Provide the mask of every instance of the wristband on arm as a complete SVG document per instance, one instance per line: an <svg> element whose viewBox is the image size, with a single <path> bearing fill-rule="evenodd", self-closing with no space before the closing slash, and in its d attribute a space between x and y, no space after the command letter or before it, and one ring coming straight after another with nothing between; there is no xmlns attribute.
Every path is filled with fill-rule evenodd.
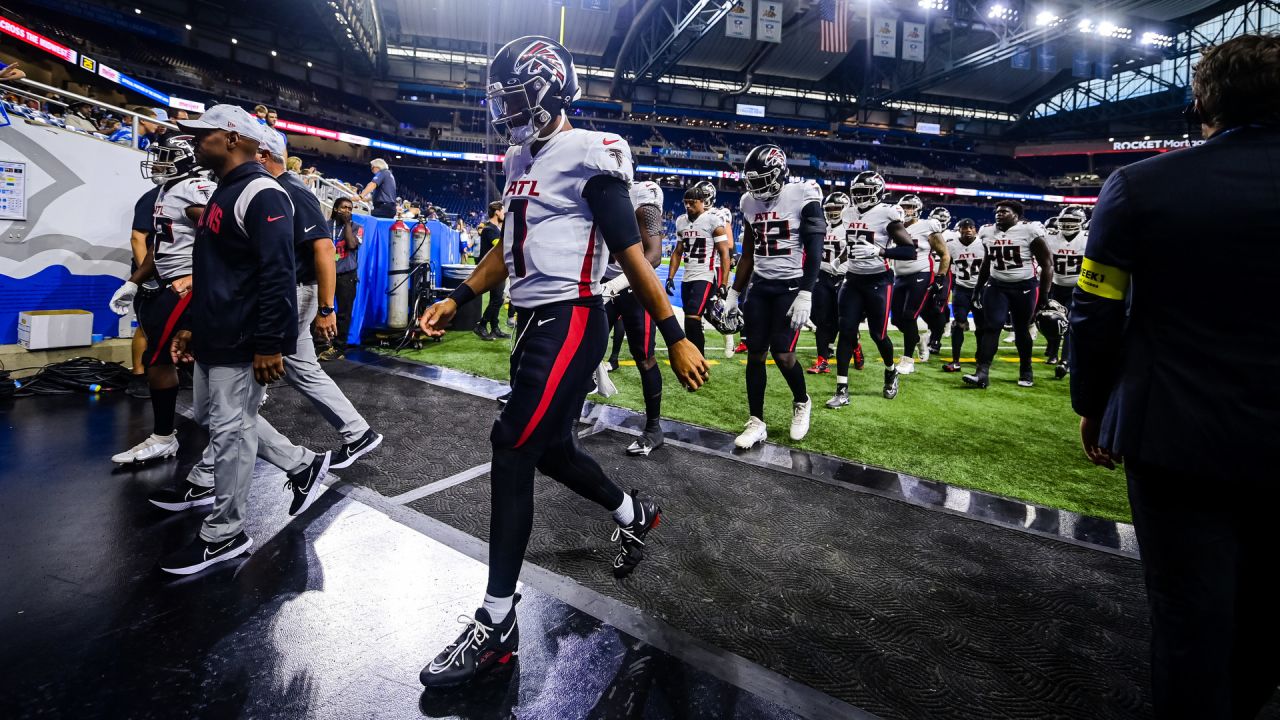
<svg viewBox="0 0 1280 720"><path fill-rule="evenodd" d="M461 307L475 298L476 294L469 286L463 283L450 293L449 298L455 302L458 307Z"/></svg>
<svg viewBox="0 0 1280 720"><path fill-rule="evenodd" d="M680 323L674 314L656 324L668 348L686 337Z"/></svg>

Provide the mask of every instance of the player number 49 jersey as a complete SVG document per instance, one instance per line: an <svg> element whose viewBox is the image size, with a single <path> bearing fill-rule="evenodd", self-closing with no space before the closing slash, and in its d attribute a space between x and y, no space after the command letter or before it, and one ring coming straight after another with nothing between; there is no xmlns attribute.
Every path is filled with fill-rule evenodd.
<svg viewBox="0 0 1280 720"><path fill-rule="evenodd" d="M1053 276L1052 280L1054 285L1071 287L1077 284L1088 238L1088 233L1081 231L1069 240L1061 232L1048 237L1047 241L1053 261Z"/></svg>
<svg viewBox="0 0 1280 720"><path fill-rule="evenodd" d="M572 128L553 136L534 157L527 146L512 146L504 159L505 182L503 199L506 215L503 225L505 262L511 279L510 295L513 306L525 309L598 295L608 253L582 192L588 181L599 175L609 175L630 183L633 176L632 156L627 142L617 135Z"/></svg>
<svg viewBox="0 0 1280 720"><path fill-rule="evenodd" d="M903 212L899 206L882 203L863 212L854 207L846 208L842 213L842 222L849 260L846 266L848 272L860 275L873 275L887 272L890 268L888 261L878 255L878 251L890 247L892 241L888 233L888 226L894 222L902 222L904 218Z"/></svg>
<svg viewBox="0 0 1280 720"><path fill-rule="evenodd" d="M948 253L951 259L951 266L955 279L955 284L960 287L972 288L976 286L978 278L985 255L985 245L979 240L975 239L966 247L958 237L947 243Z"/></svg>
<svg viewBox="0 0 1280 720"><path fill-rule="evenodd" d="M813 181L785 184L779 196L768 201L758 200L748 193L742 196L741 207L745 221L750 224L754 240L754 275L762 279L797 279L803 275L803 246L800 238L801 216L804 207L812 202L821 203L822 197L820 187Z"/></svg>
<svg viewBox="0 0 1280 720"><path fill-rule="evenodd" d="M696 220L690 221L687 214L678 215L675 223L677 236L684 246L684 282L704 281L717 282L717 276L715 267L717 255L715 247L719 243L714 241L714 234L722 225L723 218L716 212L709 210L699 215ZM720 238L719 242L728 242L730 238L726 235Z"/></svg>
<svg viewBox="0 0 1280 720"><path fill-rule="evenodd" d="M189 207L202 207L207 204L216 186L215 182L201 177L182 180L169 187L161 189L156 201L154 215L155 243L154 260L159 277L167 282L192 274L192 251L194 246L196 225L188 216L186 212Z"/></svg>
<svg viewBox="0 0 1280 720"><path fill-rule="evenodd" d="M1045 230L1037 224L1020 222L1005 230L1000 230L996 225L984 225L979 232L979 239L985 246L985 251L991 258L990 272L992 279L1007 282L1023 281L1035 277L1034 260L1031 250L1031 244L1035 239L1045 237Z"/></svg>

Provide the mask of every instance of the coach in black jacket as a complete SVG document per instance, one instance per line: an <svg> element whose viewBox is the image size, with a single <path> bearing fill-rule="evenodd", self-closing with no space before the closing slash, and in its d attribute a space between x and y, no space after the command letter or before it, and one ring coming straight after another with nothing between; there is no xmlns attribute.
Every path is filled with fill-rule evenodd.
<svg viewBox="0 0 1280 720"><path fill-rule="evenodd" d="M283 356L295 353L297 330L292 204L283 189L255 158L265 128L240 107L217 104L196 121L180 121L181 129L194 133L196 161L217 176L218 184L199 223L194 246L192 297L188 318L189 328L174 339L174 360L196 360L194 396L197 416L207 419L214 462L216 500L194 543L162 560L161 569L176 574L190 574L244 553L253 542L241 528L259 440L254 428L265 385L285 375Z"/></svg>
<svg viewBox="0 0 1280 720"><path fill-rule="evenodd" d="M1194 72L1193 89L1206 143L1139 162L1114 172L1105 184L1094 215L1072 316L1072 404L1081 417L1082 441L1090 459L1106 468L1125 463L1135 527L1143 558L1152 619L1154 709L1157 717L1242 718L1255 716L1280 682L1280 618L1271 584L1280 554L1280 534L1272 524L1280 496L1280 315L1274 311L1276 250L1280 243L1280 38L1243 35L1206 51Z"/></svg>

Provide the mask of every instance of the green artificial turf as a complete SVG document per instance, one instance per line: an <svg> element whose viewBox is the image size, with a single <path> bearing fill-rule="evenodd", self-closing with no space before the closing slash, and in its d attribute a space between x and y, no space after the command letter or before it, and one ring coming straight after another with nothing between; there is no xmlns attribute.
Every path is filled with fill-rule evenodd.
<svg viewBox="0 0 1280 720"><path fill-rule="evenodd" d="M993 369L991 386L986 391L965 387L959 374L941 373L942 362L950 359L950 339L943 339L944 356L916 366L916 374L902 377L900 395L892 401L882 399L883 367L873 345L867 343L866 369L850 372L851 405L836 411L822 407L834 390L834 360L831 375L806 375L814 407L809 435L798 443L788 439L792 398L781 376L770 367L765 412L771 442L789 445L1038 504L1116 520L1130 521L1124 475L1092 466L1080 450L1077 418L1069 407L1068 380L1054 381L1051 367L1037 364L1034 388L1017 387L1016 350L1003 344ZM723 337L707 330L707 355L712 364L710 382L694 394L680 389L664 360L664 417L738 433L746 422L745 355L723 359ZM403 356L491 378L507 379L510 340L486 342L469 332L451 332L441 341ZM639 378L624 343L622 367L611 375L620 392L606 403L643 411ZM807 367L815 355L813 334L805 332L799 342L798 355ZM966 332L965 371L971 371L975 339ZM1043 357L1043 339L1037 341L1036 360ZM894 332L897 349L901 350L900 336ZM659 339L659 356L666 357Z"/></svg>

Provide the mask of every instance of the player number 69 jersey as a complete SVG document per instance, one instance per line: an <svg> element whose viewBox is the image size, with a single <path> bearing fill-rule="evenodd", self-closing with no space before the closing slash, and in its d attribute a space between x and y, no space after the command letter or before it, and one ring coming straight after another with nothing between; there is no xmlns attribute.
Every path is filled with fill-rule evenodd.
<svg viewBox="0 0 1280 720"><path fill-rule="evenodd" d="M534 157L527 146L511 146L504 160L505 183L504 258L511 280L510 295L513 306L528 309L552 303L599 295L607 251L582 192L586 183L597 175L609 175L630 183L633 176L632 156L627 142L617 135L572 128L553 136Z"/></svg>
<svg viewBox="0 0 1280 720"><path fill-rule="evenodd" d="M785 184L780 194L771 200L761 201L748 194L743 194L741 208L745 221L750 224L754 238L754 275L764 279L794 279L803 276L803 246L800 238L801 214L804 207L812 202L822 203L822 195L819 186L813 181Z"/></svg>
<svg viewBox="0 0 1280 720"><path fill-rule="evenodd" d="M1088 233L1081 231L1069 240L1060 232L1048 237L1047 241L1053 261L1053 284L1057 286L1073 287L1077 284L1088 238Z"/></svg>
<svg viewBox="0 0 1280 720"><path fill-rule="evenodd" d="M902 222L904 218L903 210L895 205L882 203L863 212L854 207L846 208L842 213L842 221L849 260L845 267L849 273L861 275L873 275L885 272L890 269L888 261L878 255L878 250L890 248L892 241L887 231L890 224L894 222Z"/></svg>
<svg viewBox="0 0 1280 720"><path fill-rule="evenodd" d="M161 279L167 282L192 274L192 252L194 245L196 226L186 213L187 208L195 206L202 207L207 204L216 186L214 181L199 177L181 180L166 188L162 188L156 200L154 216L155 241L154 260L157 272Z"/></svg>
<svg viewBox="0 0 1280 720"><path fill-rule="evenodd" d="M711 209L699 215L696 220L690 221L687 214L678 215L675 223L677 236L684 246L684 281L717 281L715 266L716 256L714 234L722 225L722 217ZM728 235L721 238L721 242L728 242Z"/></svg>
<svg viewBox="0 0 1280 720"><path fill-rule="evenodd" d="M985 251L991 258L990 272L992 279L1007 282L1016 282L1030 279L1035 276L1033 255L1030 248L1034 239L1045 237L1045 231L1039 225L1020 221L1007 230L1000 230L996 225L984 225L979 232L979 239L985 246Z"/></svg>

